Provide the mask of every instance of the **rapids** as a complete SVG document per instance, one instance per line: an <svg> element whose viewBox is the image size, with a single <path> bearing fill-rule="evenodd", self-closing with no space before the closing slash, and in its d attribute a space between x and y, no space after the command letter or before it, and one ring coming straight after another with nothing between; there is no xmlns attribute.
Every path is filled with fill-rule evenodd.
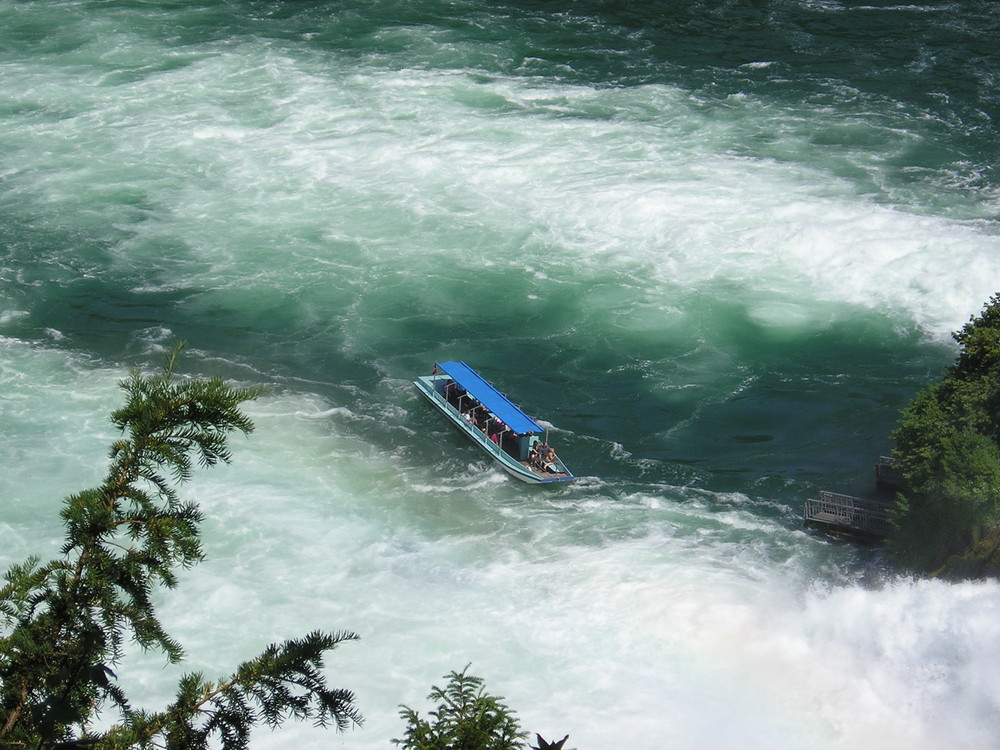
<svg viewBox="0 0 1000 750"><path fill-rule="evenodd" d="M981 750L996 745L1000 715L1000 588L994 583L945 584L899 577L876 550L836 542L801 529L802 500L822 489L869 492L874 459L888 451L897 411L952 360L951 334L982 307L1000 281L997 13L985 2L856 5L835 0L774 0L765 3L455 2L115 2L0 0L0 547L0 564L58 553L61 499L101 479L120 380L132 366L155 368L175 338L191 341L184 369L272 387L250 410L258 428L229 466L201 473L182 493L204 507L207 560L158 598L165 626L189 652L180 670L156 654L132 653L117 672L137 705L161 707L184 669L220 676L273 641L321 628L361 634L327 659L333 684L354 690L367 724L345 734L294 724L254 735L254 748L387 748L402 732L399 703L424 710L427 691L466 664L516 711L524 728L581 749ZM420 400L410 382L442 359L466 360L551 429L551 441L580 479L566 488L523 487L489 465Z"/></svg>

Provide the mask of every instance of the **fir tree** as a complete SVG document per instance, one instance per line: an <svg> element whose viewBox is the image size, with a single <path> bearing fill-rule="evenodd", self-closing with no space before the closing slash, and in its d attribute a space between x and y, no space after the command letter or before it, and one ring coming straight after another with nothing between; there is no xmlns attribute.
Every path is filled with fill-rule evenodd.
<svg viewBox="0 0 1000 750"><path fill-rule="evenodd" d="M523 750L525 733L521 731L515 713L505 705L502 698L493 696L486 692L483 679L467 674L468 665L461 673L452 671L448 676L449 681L445 688L433 687L427 699L438 702L437 708L429 713L430 720L422 718L418 712L406 706L401 707L400 715L408 723L404 739L393 739L394 743L406 750Z"/></svg>
<svg viewBox="0 0 1000 750"><path fill-rule="evenodd" d="M544 739L540 734L536 734L537 746L532 746L532 750L563 750L565 744L568 739L568 735L564 736L561 740L549 742Z"/></svg>
<svg viewBox="0 0 1000 750"><path fill-rule="evenodd" d="M251 729L258 724L277 726L289 717L345 728L362 722L348 690L328 688L322 670L324 653L358 636L350 632L310 633L303 638L269 646L261 655L240 665L231 676L212 682L195 673L181 678L175 702L155 713L136 708L116 683L116 672L127 640L164 653L172 664L183 659L182 646L168 635L158 619L151 595L157 586L176 587L178 568L189 568L204 558L199 529L202 514L194 504L180 500L176 487L190 478L196 463L206 468L232 459L227 442L231 432L250 434L254 426L239 406L263 393L260 389L231 387L220 378L179 380L174 367L184 344L174 348L161 375L145 376L136 371L120 383L127 402L110 417L123 436L111 446L109 472L100 486L69 497L61 513L67 534L59 558L42 565L36 557L8 569L0 594L0 747L39 750L82 748L169 748L198 750L211 744L230 750L246 748ZM117 711L118 722L109 729L94 730L96 714L109 708Z"/></svg>

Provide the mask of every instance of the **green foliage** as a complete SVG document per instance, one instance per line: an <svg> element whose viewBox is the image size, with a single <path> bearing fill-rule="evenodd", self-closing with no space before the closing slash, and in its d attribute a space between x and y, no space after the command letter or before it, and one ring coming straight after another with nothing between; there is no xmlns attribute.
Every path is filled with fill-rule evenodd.
<svg viewBox="0 0 1000 750"><path fill-rule="evenodd" d="M536 734L537 746L532 746L532 750L562 750L565 744L568 739L568 735L564 736L561 740L549 742L542 738L540 734Z"/></svg>
<svg viewBox="0 0 1000 750"><path fill-rule="evenodd" d="M212 684L193 674L182 678L176 701L163 711L150 714L134 708L118 686L113 668L122 660L125 638L164 653L170 662L180 662L184 650L160 625L151 596L155 586L175 587L177 567L188 568L204 557L198 531L203 516L195 505L180 501L175 486L191 478L195 461L206 468L231 459L227 441L231 432L250 434L254 426L239 406L261 394L259 389L230 387L222 379L174 381L174 369L182 344L173 351L162 374L146 377L135 371L119 384L126 392L126 405L112 413L112 421L124 435L111 446L109 471L101 485L67 498L61 514L67 534L60 558L42 565L35 557L7 570L0 592L0 746L15 748L207 748L210 742L227 750L245 748L251 727L261 722L275 727L286 718L312 718L322 724L332 721L341 728L361 721L348 691L327 688L321 669L323 653L356 636L351 633L315 634L269 647L262 655L241 665L232 676ZM91 727L96 714L111 706L122 719L109 730L100 732Z"/></svg>
<svg viewBox="0 0 1000 750"><path fill-rule="evenodd" d="M445 688L433 687L427 699L438 702L437 708L429 713L430 720L424 719L413 709L403 706L400 715L407 723L405 738L392 741L406 750L519 750L525 747L524 737L514 713L502 702L502 698L491 696L486 692L481 678L467 674L468 665L461 673L453 672L446 676L450 680Z"/></svg>
<svg viewBox="0 0 1000 750"><path fill-rule="evenodd" d="M897 558L914 569L926 572L938 568L948 557L961 553L977 541L984 528L995 526L1000 518L1000 347L1000 296L994 296L979 317L971 319L954 337L962 350L943 379L921 391L904 411L894 436L897 446L895 455L906 485L893 512L894 533L889 545Z"/></svg>

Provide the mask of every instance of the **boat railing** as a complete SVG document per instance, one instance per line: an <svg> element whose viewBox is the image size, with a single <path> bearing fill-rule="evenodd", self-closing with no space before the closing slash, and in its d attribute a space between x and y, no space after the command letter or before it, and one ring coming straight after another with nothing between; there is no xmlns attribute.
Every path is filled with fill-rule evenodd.
<svg viewBox="0 0 1000 750"><path fill-rule="evenodd" d="M504 452L500 446L494 443L479 429L465 420L460 410L447 398L438 392L436 388L432 388L435 394L440 400L457 418L458 423L479 442L483 444L490 452L498 456L502 455L509 455Z"/></svg>

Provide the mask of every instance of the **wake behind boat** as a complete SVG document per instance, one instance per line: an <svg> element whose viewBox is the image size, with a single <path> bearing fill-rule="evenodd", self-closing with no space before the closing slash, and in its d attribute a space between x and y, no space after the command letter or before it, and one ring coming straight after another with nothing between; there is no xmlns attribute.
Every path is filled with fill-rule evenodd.
<svg viewBox="0 0 1000 750"><path fill-rule="evenodd" d="M574 476L543 439L544 430L533 420L464 362L450 361L436 364L432 375L419 377L414 383L419 391L461 431L498 462L505 471L523 482L536 484L572 481Z"/></svg>

